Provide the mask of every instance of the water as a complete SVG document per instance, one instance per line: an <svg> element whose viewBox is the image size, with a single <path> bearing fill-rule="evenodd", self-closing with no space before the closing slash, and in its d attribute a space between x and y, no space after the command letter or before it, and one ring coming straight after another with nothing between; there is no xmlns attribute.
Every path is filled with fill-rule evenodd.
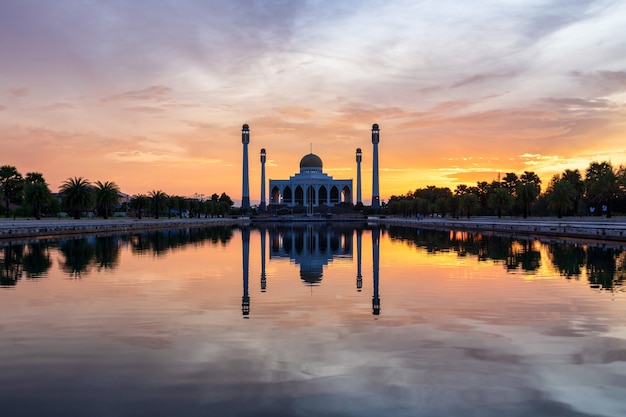
<svg viewBox="0 0 626 417"><path fill-rule="evenodd" d="M248 229L224 228L178 230L0 245L2 274L0 286L0 397L3 415L12 416L514 416L626 416L626 295L621 284L626 276L626 255L615 248L554 244L479 235L396 228L385 230L348 226L317 226L301 224Z"/></svg>

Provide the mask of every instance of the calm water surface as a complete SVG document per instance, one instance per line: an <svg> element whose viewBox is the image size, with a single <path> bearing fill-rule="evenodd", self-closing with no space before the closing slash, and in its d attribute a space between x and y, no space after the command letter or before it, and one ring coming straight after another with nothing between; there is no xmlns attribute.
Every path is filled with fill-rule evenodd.
<svg viewBox="0 0 626 417"><path fill-rule="evenodd" d="M406 229L301 224L239 229L223 228L178 230L24 243L0 242L0 396L3 416L583 416L626 416L626 294L621 284L626 276L626 254L616 249L578 245L561 245L471 234Z"/></svg>

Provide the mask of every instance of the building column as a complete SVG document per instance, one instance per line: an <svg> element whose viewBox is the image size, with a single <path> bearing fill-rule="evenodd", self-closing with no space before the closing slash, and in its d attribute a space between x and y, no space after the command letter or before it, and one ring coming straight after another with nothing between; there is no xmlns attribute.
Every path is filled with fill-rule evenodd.
<svg viewBox="0 0 626 417"><path fill-rule="evenodd" d="M259 208L261 212L266 212L266 205L265 173L266 151L263 147L260 152L261 170L261 191L260 204Z"/></svg>
<svg viewBox="0 0 626 417"><path fill-rule="evenodd" d="M243 158L243 164L242 187L242 203L241 207L242 211L242 214L247 214L250 210L249 183L248 162L248 145L250 140L249 131L249 127L246 123L242 127Z"/></svg>
<svg viewBox="0 0 626 417"><path fill-rule="evenodd" d="M372 200L371 207L374 209L380 209L379 177L378 154L379 132L379 128L378 124L373 124L372 129L373 158L373 170L372 193Z"/></svg>
<svg viewBox="0 0 626 417"><path fill-rule="evenodd" d="M303 188L303 205L307 210L308 206L308 185L305 185L301 188Z"/></svg>

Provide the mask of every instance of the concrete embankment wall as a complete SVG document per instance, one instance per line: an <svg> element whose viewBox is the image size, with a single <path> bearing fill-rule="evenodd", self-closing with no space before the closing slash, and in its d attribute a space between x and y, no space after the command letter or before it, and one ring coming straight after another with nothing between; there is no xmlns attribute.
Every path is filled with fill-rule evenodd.
<svg viewBox="0 0 626 417"><path fill-rule="evenodd" d="M613 222L595 222L575 221L571 222L561 221L489 221L483 220L479 221L445 220L441 219L433 220L429 219L423 220L396 218L381 218L376 221L381 224L405 226L419 228L449 230L458 230L482 232L491 232L511 235L544 236L558 238L568 238L578 240L586 240L618 242L626 243L626 222L617 221Z"/></svg>
<svg viewBox="0 0 626 417"><path fill-rule="evenodd" d="M0 239L11 240L18 238L33 237L59 236L80 234L109 233L119 233L137 230L149 230L173 228L205 227L244 224L249 223L249 219L241 218L211 218L207 219L129 219L91 220L87 219L81 220L60 220L52 221L20 220L12 222L6 221L0 223Z"/></svg>

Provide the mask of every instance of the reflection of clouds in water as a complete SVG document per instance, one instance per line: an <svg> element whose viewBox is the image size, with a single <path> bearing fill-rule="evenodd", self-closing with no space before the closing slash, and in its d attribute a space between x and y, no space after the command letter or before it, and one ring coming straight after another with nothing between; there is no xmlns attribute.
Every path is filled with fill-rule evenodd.
<svg viewBox="0 0 626 417"><path fill-rule="evenodd" d="M478 416L517 416L538 415L561 416L622 416L626 411L617 397L624 393L624 365L626 342L618 339L583 336L583 343L572 344L569 337L543 334L535 328L498 326L461 320L467 326L464 332L441 330L440 326L424 325L342 329L329 327L312 329L308 327L286 330L263 326L226 333L188 348L194 351L197 384L220 383L219 401L252 401L260 396L269 404L284 404L286 415L328 415L334 412L343 415L370 415L390 413L394 415L458 415L460 409Z"/></svg>

